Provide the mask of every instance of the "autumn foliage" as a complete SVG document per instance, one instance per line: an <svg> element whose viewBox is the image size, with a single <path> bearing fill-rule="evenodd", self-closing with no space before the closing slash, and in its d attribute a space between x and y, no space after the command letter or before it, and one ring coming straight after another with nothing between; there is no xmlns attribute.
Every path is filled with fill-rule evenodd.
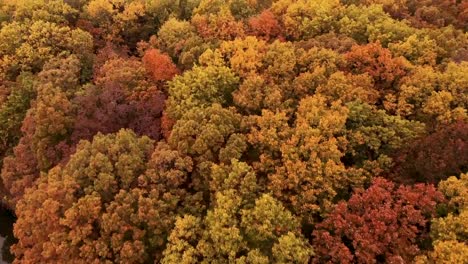
<svg viewBox="0 0 468 264"><path fill-rule="evenodd" d="M319 256L315 262L350 263L372 263L376 260L387 262L402 262L411 260L419 251L418 244L422 244L428 237L428 228L430 221L430 217L435 215L435 207L437 203L442 201L443 197L434 187L421 184L413 186L404 186L396 187L394 183L381 178L376 178L367 190L356 190L348 201L338 203L334 210L325 221L318 225L314 232L316 251Z"/></svg>
<svg viewBox="0 0 468 264"><path fill-rule="evenodd" d="M416 141L410 145L403 148L395 160L396 164L394 174L397 180L412 182L427 182L436 184L440 181L454 175L459 175L468 169L468 124L464 121L459 121Z"/></svg>
<svg viewBox="0 0 468 264"><path fill-rule="evenodd" d="M142 59L144 65L147 71L151 74L151 78L156 81L168 81L172 79L176 75L180 72L173 63L170 57L165 54L161 54L160 50L154 49L149 49L145 54Z"/></svg>
<svg viewBox="0 0 468 264"><path fill-rule="evenodd" d="M394 58L389 50L382 47L378 41L377 43L371 43L364 46L355 46L351 48L351 51L345 54L349 69L355 73L367 73L372 77L377 84L384 85L385 88L391 85L406 74L405 60L402 57Z"/></svg>
<svg viewBox="0 0 468 264"><path fill-rule="evenodd" d="M0 6L0 205L9 208L17 217L13 232L18 241L11 249L17 263L385 263L465 263L468 256L467 208L468 132L468 76L467 1L443 0L190 0L2 0Z"/></svg>

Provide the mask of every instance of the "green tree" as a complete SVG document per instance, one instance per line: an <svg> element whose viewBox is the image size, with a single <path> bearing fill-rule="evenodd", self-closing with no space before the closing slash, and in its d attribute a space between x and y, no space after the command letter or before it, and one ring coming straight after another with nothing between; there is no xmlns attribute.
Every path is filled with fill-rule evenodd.
<svg viewBox="0 0 468 264"><path fill-rule="evenodd" d="M423 123L416 121L412 121L401 118L397 116L390 115L384 110L378 110L367 104L355 101L348 104L349 114L346 122L346 126L348 130L347 137L349 141L349 145L348 152L353 160L353 164L359 166L371 161L385 159L392 155L398 150L425 134L425 127Z"/></svg>
<svg viewBox="0 0 468 264"><path fill-rule="evenodd" d="M192 70L188 71L181 75L174 78L169 84L169 92L170 96L167 103L167 111L170 118L177 120L181 118L183 114L196 107L208 107L215 102L227 107L232 101L232 97L231 93L236 89L239 81L238 77L227 67L219 65L209 65L207 66L195 66Z"/></svg>
<svg viewBox="0 0 468 264"><path fill-rule="evenodd" d="M176 61L178 66L185 69L190 69L198 61L198 57L206 50L210 48L210 44L205 42L198 33L193 25L186 21L181 21L174 18L170 18L161 26L157 34L158 44L158 48L167 53Z"/></svg>
<svg viewBox="0 0 468 264"><path fill-rule="evenodd" d="M21 136L21 125L31 104L32 99L36 97L36 92L34 89L35 77L30 74L23 74L18 77L18 81L14 83L10 93L5 102L1 104L0 109L0 161L7 155L11 154L12 150L18 143Z"/></svg>
<svg viewBox="0 0 468 264"><path fill-rule="evenodd" d="M379 41L385 47L394 42L403 41L408 37L415 32L415 29L410 27L407 22L393 19L383 9L381 5L360 6L352 5L348 5L343 11L340 19L337 24L337 31L351 37L361 44L365 44L371 42L375 42Z"/></svg>
<svg viewBox="0 0 468 264"><path fill-rule="evenodd" d="M207 177L212 165L219 162L229 163L232 158L240 159L247 148L244 135L241 134L241 116L232 109L222 108L219 104L214 104L207 108L193 108L183 115L181 119L177 121L173 128L168 142L172 149L176 150L183 155L189 155L194 161L195 165L195 169L192 175L193 187L198 191L207 191L208 186Z"/></svg>

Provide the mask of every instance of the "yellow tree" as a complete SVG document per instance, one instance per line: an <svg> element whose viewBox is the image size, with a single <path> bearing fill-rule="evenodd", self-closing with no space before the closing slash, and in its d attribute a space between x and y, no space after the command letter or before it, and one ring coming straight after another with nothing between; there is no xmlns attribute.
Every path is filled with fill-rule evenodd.
<svg viewBox="0 0 468 264"><path fill-rule="evenodd" d="M211 188L215 193L211 201L212 206L203 218L187 215L176 220L175 227L170 234L162 263L171 263L181 261L188 263L201 262L234 263L285 263L296 262L303 263L307 262L312 254L312 250L299 231L299 221L276 200L267 194L259 196L257 191L256 176L251 167L245 163L232 159L231 165L213 166Z"/></svg>
<svg viewBox="0 0 468 264"><path fill-rule="evenodd" d="M24 23L12 22L7 24L0 29L0 41L2 44L0 48L0 73L2 78L13 79L22 71L30 71L34 73L39 72L47 61L56 57L61 53L74 54L79 58L83 66L90 60L93 44L92 38L90 34L79 29L74 29L51 22L40 20Z"/></svg>
<svg viewBox="0 0 468 264"><path fill-rule="evenodd" d="M444 194L448 201L447 205L448 213L446 216L433 219L431 226L431 234L432 234L434 250L428 253L428 257L429 263L463 263L468 256L468 246L466 243L466 237L468 233L468 174L463 173L458 177L453 176L439 183L439 190Z"/></svg>
<svg viewBox="0 0 468 264"><path fill-rule="evenodd" d="M271 10L278 18L283 26L288 37L295 39L303 39L312 37L331 31L338 18L342 6L338 0L323 1L291 0L281 0L276 2L272 5Z"/></svg>

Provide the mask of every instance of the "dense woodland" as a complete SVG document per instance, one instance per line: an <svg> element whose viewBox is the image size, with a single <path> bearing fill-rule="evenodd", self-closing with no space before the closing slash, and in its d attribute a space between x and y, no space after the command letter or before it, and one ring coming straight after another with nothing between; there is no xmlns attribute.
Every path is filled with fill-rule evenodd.
<svg viewBox="0 0 468 264"><path fill-rule="evenodd" d="M18 242L11 248L17 263L233 263L240 264L287 263L468 263L468 0L55 0L0 0L0 200L18 216L13 230Z"/></svg>

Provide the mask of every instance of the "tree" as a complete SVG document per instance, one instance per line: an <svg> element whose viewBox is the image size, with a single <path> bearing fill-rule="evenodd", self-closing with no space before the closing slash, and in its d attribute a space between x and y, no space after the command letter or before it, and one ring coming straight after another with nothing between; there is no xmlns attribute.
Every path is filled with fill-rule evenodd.
<svg viewBox="0 0 468 264"><path fill-rule="evenodd" d="M218 13L224 9L227 10L238 19L247 18L255 13L259 7L260 3L255 0L254 1L250 0L231 0L227 1L211 0L200 0L198 6L194 10L194 15L201 15L214 14Z"/></svg>
<svg viewBox="0 0 468 264"><path fill-rule="evenodd" d="M422 263L441 263L445 264L454 263L463 263L468 256L468 248L466 244L462 242L458 242L449 240L451 241L443 241L435 243L434 250L429 253L429 258L425 257L422 259Z"/></svg>
<svg viewBox="0 0 468 264"><path fill-rule="evenodd" d="M133 1L126 0L122 1L106 0L94 0L88 1L84 9L83 17L101 29L104 39L115 43L124 44L134 48L137 42L150 36L154 29L162 25L173 12L177 13L178 6L176 1L145 1L141 0Z"/></svg>
<svg viewBox="0 0 468 264"><path fill-rule="evenodd" d="M72 105L69 98L73 96L79 86L80 68L80 61L75 55L55 58L45 64L42 71L38 74L37 87L34 87L37 92L37 98L22 121L22 136L18 144L13 150L12 156L5 158L1 176L8 192L7 199L11 200L13 204L22 196L26 188L31 187L41 171L45 172L68 155L64 142L70 134L73 123Z"/></svg>
<svg viewBox="0 0 468 264"><path fill-rule="evenodd" d="M466 89L466 73L468 68L466 63L457 64L449 63L444 71L440 72L430 67L416 67L411 74L402 79L396 99L396 109L398 114L427 123L431 131L437 128L446 126L459 120L467 120L467 114L465 108L467 98L463 90Z"/></svg>
<svg viewBox="0 0 468 264"><path fill-rule="evenodd" d="M195 27L189 22L176 20L178 19L171 18L164 23L160 28L157 35L158 39L158 46L160 50L168 54L175 61L180 68L189 69L197 62L199 56L211 46L203 40L198 34Z"/></svg>
<svg viewBox="0 0 468 264"><path fill-rule="evenodd" d="M172 149L176 150L183 155L188 155L194 160L195 166L194 173L192 173L192 181L193 188L197 191L202 191L206 192L208 189L208 183L206 178L213 164L220 162L227 164L233 158L240 159L247 147L244 136L240 132L241 116L232 109L223 108L218 104L214 104L206 108L193 108L183 115L182 118L175 123L168 142Z"/></svg>
<svg viewBox="0 0 468 264"><path fill-rule="evenodd" d="M318 47L323 48L330 49L337 52L341 54L349 51L352 46L356 45L356 40L350 37L343 34L333 32L329 32L316 37L311 39L303 40L295 42L296 46L307 50L313 47Z"/></svg>
<svg viewBox="0 0 468 264"><path fill-rule="evenodd" d="M170 57L165 54L162 54L159 50L155 49L150 49L145 52L145 54L142 59L144 65L146 69L151 75L152 79L156 81L168 81L172 79L176 75L180 72L173 63Z"/></svg>
<svg viewBox="0 0 468 264"><path fill-rule="evenodd" d="M164 252L164 256L160 263L166 264L173 263L195 263L199 260L197 248L195 248L197 242L200 238L201 234L200 225L200 219L194 216L190 215L185 215L182 217L178 217L175 223L175 226L168 238L168 243L167 247Z"/></svg>
<svg viewBox="0 0 468 264"><path fill-rule="evenodd" d="M91 139L97 132L108 133L113 133L122 128L131 128L139 135L147 135L154 139L159 139L161 135L161 131L160 120L164 103L165 97L155 84L150 79L142 63L135 59L129 59L115 58L109 60L100 68L94 85L88 85L80 95L75 98L74 104L81 107L77 111L77 115L71 140L76 144L81 139Z"/></svg>
<svg viewBox="0 0 468 264"><path fill-rule="evenodd" d="M465 216L468 207L468 203L466 194L468 190L467 185L467 181L468 177L466 173L461 173L458 177L452 176L445 180L440 182L438 186L439 190L443 193L447 200L446 208L447 214L443 217L434 219L432 225L432 235L435 240L456 240L463 241L466 233L466 225L463 223L467 220Z"/></svg>
<svg viewBox="0 0 468 264"><path fill-rule="evenodd" d="M183 172L185 166L181 162L187 165L186 169L190 170L190 161L170 154L164 145L159 145L152 155L153 141L146 137L139 138L129 130L122 130L115 134L104 135L100 134L95 136L92 142L82 141L79 145L76 152L65 165L56 167L50 171L47 177L41 178L37 186L29 190L24 198L18 205L18 219L15 229L15 234L19 239L13 250L17 257L16 261L48 262L57 260L74 262L87 261L123 262L142 263L158 257L164 244L166 232L172 228L174 215L184 194L181 187L186 179ZM175 162L181 170L172 167Z"/></svg>
<svg viewBox="0 0 468 264"><path fill-rule="evenodd" d="M430 1L415 1L411 0L406 4L409 10L410 20L414 25L421 27L421 26L428 27L434 26L439 27L450 25L454 25L462 28L464 27L463 20L458 20L459 17L463 8L463 1L448 1L444 0ZM435 14L439 15L436 17L432 16Z"/></svg>
<svg viewBox="0 0 468 264"><path fill-rule="evenodd" d="M271 79L275 81L283 81L292 79L296 75L295 68L297 62L298 64L298 57L295 49L291 42L281 42L277 40L270 45L268 50L263 59L263 64L265 65L265 69L264 73Z"/></svg>
<svg viewBox="0 0 468 264"><path fill-rule="evenodd" d="M401 57L394 58L389 50L382 47L378 41L377 43L372 43L362 46L356 46L352 47L351 51L345 54L346 59L348 64L348 68L351 72L360 74L367 73L373 78L377 85L385 89L391 88L401 78L407 74L408 65L405 60Z"/></svg>
<svg viewBox="0 0 468 264"><path fill-rule="evenodd" d="M227 107L232 100L231 93L237 88L238 82L238 77L227 67L220 65L209 65L204 67L200 66L196 66L191 70L173 79L169 84L169 92L170 96L167 103L167 112L170 118L177 120L185 113L196 107L208 107L213 103L217 103Z"/></svg>
<svg viewBox="0 0 468 264"><path fill-rule="evenodd" d="M269 261L292 261L307 262L312 254L310 247L299 232L299 223L290 212L285 209L282 205L268 194L257 197L257 178L251 167L245 163L232 159L230 165L212 165L210 188L213 192L212 206L204 217L196 217L192 215L186 215L176 220L175 227L170 235L162 263L171 263L175 261L184 261L191 263L199 261L203 262L240 263L269 263Z"/></svg>
<svg viewBox="0 0 468 264"><path fill-rule="evenodd" d="M438 124L448 124L453 123L459 120L468 120L468 115L466 111L466 103L468 98L465 92L462 92L467 89L466 82L468 79L465 73L468 73L468 63L462 63L458 65L453 63L449 63L445 72L441 75L440 82L441 89L431 93L431 94L423 106L423 112L436 119Z"/></svg>
<svg viewBox="0 0 468 264"><path fill-rule="evenodd" d="M425 29L424 34L430 35L430 38L436 41L438 49L438 54L440 58L439 64L444 64L449 63L451 59L455 59L458 54L463 51L467 41L466 37L464 37L464 32L453 27L453 25L450 25L446 27L437 28L429 30Z"/></svg>
<svg viewBox="0 0 468 264"><path fill-rule="evenodd" d="M92 48L92 38L90 34L79 29L73 29L67 26L61 26L55 23L40 20L29 23L24 23L13 22L6 25L0 30L0 42L5 43L0 49L1 59L0 71L2 78L13 79L18 75L20 71L30 71L34 73L41 71L44 63L62 53L71 54L76 54L83 64L90 59Z"/></svg>
<svg viewBox="0 0 468 264"><path fill-rule="evenodd" d="M267 51L267 44L263 41L257 39L257 38L249 36L244 39L239 38L232 41L227 41L223 42L218 50L214 52L213 56L216 56L216 52L219 51L228 61L227 66L237 74L241 77L247 77L261 72L263 65L262 61ZM208 51L207 53L204 55L208 55Z"/></svg>
<svg viewBox="0 0 468 264"><path fill-rule="evenodd" d="M170 235L168 246L164 253L163 263L170 263L176 261L186 261L186 263L193 263L197 261L208 262L216 261L222 263L268 263L272 261L279 263L284 263L288 261L295 261L299 263L307 262L312 254L311 250L306 241L297 232L298 223L289 212L270 196L265 195L257 199L252 209L240 209L241 200L232 191L216 193L217 204L213 209L209 210L204 220L187 215L177 220L176 227Z"/></svg>
<svg viewBox="0 0 468 264"><path fill-rule="evenodd" d="M361 175L354 175L347 170L341 160L344 154L343 148L348 144L343 133L348 113L348 109L336 102L328 104L323 96L317 94L302 99L297 110L295 123L288 137L278 146L281 154L274 172L270 173L268 177L270 181L268 187L278 199L291 206L294 212L300 215L306 223L313 223L315 218L331 209L333 201L338 194L344 192L351 185L360 185Z"/></svg>
<svg viewBox="0 0 468 264"><path fill-rule="evenodd" d="M391 18L390 15L385 12L382 5L372 4L368 6L357 6L353 4L346 7L343 12L337 26L339 32L351 37L361 44L365 44L375 42L380 42L385 48L391 43L403 41L412 34L416 33L414 28L410 27L409 23Z"/></svg>
<svg viewBox="0 0 468 264"><path fill-rule="evenodd" d="M348 130L347 138L349 142L348 152L352 158L352 164L359 166L371 161L377 160L391 156L401 148L406 146L425 134L425 127L423 123L415 121L410 121L397 116L389 115L385 110L378 110L367 104L355 101L348 104L349 114L346 123L346 127Z"/></svg>
<svg viewBox="0 0 468 264"><path fill-rule="evenodd" d="M250 18L248 22L250 28L253 34L258 38L262 39L266 41L272 40L278 38L282 39L282 32L283 30L280 25L274 14L270 10L266 10L258 15Z"/></svg>
<svg viewBox="0 0 468 264"><path fill-rule="evenodd" d="M390 43L389 48L392 52L394 56L402 56L409 60L412 63L418 65L428 65L432 66L435 65L438 58L437 45L435 41L427 36L420 36L413 34L403 41L396 43Z"/></svg>
<svg viewBox="0 0 468 264"><path fill-rule="evenodd" d="M408 5L407 7L408 1L406 0L345 0L344 3L358 6L362 8L365 8L369 6L378 6L376 7L382 6L382 7L385 12L390 14L393 18L400 19L406 18L408 15Z"/></svg>
<svg viewBox="0 0 468 264"><path fill-rule="evenodd" d="M200 36L207 40L212 40L216 41L221 40L232 40L238 37L243 37L244 33L244 24L235 20L235 18L232 14L228 7L223 6L218 13L199 14L200 12L195 11L196 13L192 18L191 22L197 30Z"/></svg>
<svg viewBox="0 0 468 264"><path fill-rule="evenodd" d="M287 0L281 0L274 3L271 8L272 13L280 20L287 36L292 39L301 39L310 38L330 31L342 7L339 1L331 0L333 1L311 1L301 0L297 1Z"/></svg>
<svg viewBox="0 0 468 264"><path fill-rule="evenodd" d="M319 85L326 82L327 78L341 67L344 61L340 55L331 50L320 48L311 48L307 50L295 47L293 43L276 41L270 44L251 36L244 39L237 39L233 41L223 42L219 48L213 52L207 51L200 58L200 62L207 60L230 67L240 78L240 86L233 93L234 104L238 107L239 112L250 114L260 114L263 108L275 111L279 110L286 111L291 116L301 98L313 94Z"/></svg>
<svg viewBox="0 0 468 264"><path fill-rule="evenodd" d="M334 72L335 69L328 71L333 73L329 74L327 71L328 80L324 81L320 80L317 85L316 92L326 97L328 102L340 101L344 103L350 103L361 102L373 105L377 102L380 96L379 91L374 86L372 78L367 74L363 74L355 75L339 71Z"/></svg>
<svg viewBox="0 0 468 264"><path fill-rule="evenodd" d="M18 77L18 81L14 85L11 92L6 99L6 101L0 104L0 161L7 155L10 155L12 150L19 142L21 134L21 125L26 115L27 110L30 108L31 101L36 95L34 88L35 77L29 74L24 74Z"/></svg>
<svg viewBox="0 0 468 264"><path fill-rule="evenodd" d="M398 181L407 182L424 182L436 184L441 181L452 175L460 174L467 169L466 165L468 161L468 154L466 145L468 144L468 123L464 121L459 121L440 130L414 141L404 147L396 154L392 177Z"/></svg>
<svg viewBox="0 0 468 264"><path fill-rule="evenodd" d="M427 254L423 263L462 263L468 255L468 247L465 242L467 233L468 203L468 174L462 174L458 177L452 176L445 180L439 183L438 189L443 193L447 200L447 207L448 215L433 219L431 226L431 234L433 241L434 249Z"/></svg>
<svg viewBox="0 0 468 264"><path fill-rule="evenodd" d="M31 136L34 131L34 124L31 117L27 114L24 120L20 131L28 136L23 136L19 141L18 145L13 148L12 155L6 156L3 160L1 175L2 184L5 188L5 193L2 200L12 208L14 208L18 200L23 196L26 189L34 185L34 182L39 175L37 160L31 147Z"/></svg>
<svg viewBox="0 0 468 264"><path fill-rule="evenodd" d="M289 125L289 119L285 112L275 112L263 110L261 116L252 116L251 122L252 127L246 137L258 156L254 156L253 165L259 175L268 177L267 186L274 196L281 201L307 224L315 222L317 217L332 209L334 200L339 196L346 196L347 191L350 186L360 186L365 177L360 169L346 168L342 161L347 143L345 136L345 125L349 110L338 102L328 103L323 95L317 94L306 97L300 101L295 117L293 125Z"/></svg>
<svg viewBox="0 0 468 264"><path fill-rule="evenodd" d="M325 262L338 263L373 263L377 260L386 262L397 261L411 261L420 250L419 246L428 236L428 228L431 216L434 216L436 203L443 201L443 197L434 186L421 184L413 186L402 186L398 187L392 182L377 177L367 190L357 189L348 202L341 201L325 220L319 224L314 232L314 238L313 242L318 258L313 260L317 263Z"/></svg>
<svg viewBox="0 0 468 264"><path fill-rule="evenodd" d="M268 82L262 77L255 74L252 74L245 79L239 87L233 94L233 99L234 103L241 113L242 112L249 114L261 114L262 109L270 109L274 110L281 109L283 96L282 95L280 89L277 85L268 85Z"/></svg>
<svg viewBox="0 0 468 264"><path fill-rule="evenodd" d="M73 24L78 15L79 6L75 6L70 3L70 1L52 0L44 1L46 0L24 0L20 1L10 0L5 0L2 7L3 11L8 15L9 21L14 20L20 22L26 22L27 20L36 21L40 20L60 24Z"/></svg>

